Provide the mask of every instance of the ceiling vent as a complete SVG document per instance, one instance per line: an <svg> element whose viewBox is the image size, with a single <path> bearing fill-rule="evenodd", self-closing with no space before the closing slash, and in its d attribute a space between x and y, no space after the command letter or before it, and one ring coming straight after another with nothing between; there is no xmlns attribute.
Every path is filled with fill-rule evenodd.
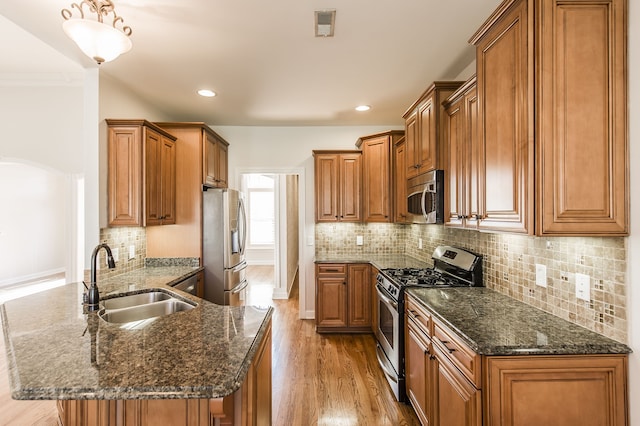
<svg viewBox="0 0 640 426"><path fill-rule="evenodd" d="M323 10L321 11L315 11L315 37L334 37L334 31L336 10Z"/></svg>

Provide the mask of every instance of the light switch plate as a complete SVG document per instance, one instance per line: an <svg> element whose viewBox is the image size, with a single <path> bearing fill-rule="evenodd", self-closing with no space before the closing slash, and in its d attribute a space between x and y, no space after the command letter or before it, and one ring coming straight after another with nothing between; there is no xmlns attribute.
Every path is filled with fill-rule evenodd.
<svg viewBox="0 0 640 426"><path fill-rule="evenodd" d="M536 275L536 285L543 287L547 287L547 276L546 265L538 264L535 265Z"/></svg>
<svg viewBox="0 0 640 426"><path fill-rule="evenodd" d="M112 256L115 262L118 262L119 260L119 249L117 248L113 248L111 249L112 253ZM105 254L105 265L108 266L107 260L107 256Z"/></svg>
<svg viewBox="0 0 640 426"><path fill-rule="evenodd" d="M590 300L590 277L587 275L579 273L575 273L576 297L583 300L588 301Z"/></svg>
<svg viewBox="0 0 640 426"><path fill-rule="evenodd" d="M131 259L135 258L135 245L130 245L129 248L129 259Z"/></svg>
<svg viewBox="0 0 640 426"><path fill-rule="evenodd" d="M359 235L357 236L356 237L356 245L358 246L362 246L363 244L363 236Z"/></svg>
<svg viewBox="0 0 640 426"><path fill-rule="evenodd" d="M418 249L422 249L423 247L423 242L422 238L419 238L418 241Z"/></svg>

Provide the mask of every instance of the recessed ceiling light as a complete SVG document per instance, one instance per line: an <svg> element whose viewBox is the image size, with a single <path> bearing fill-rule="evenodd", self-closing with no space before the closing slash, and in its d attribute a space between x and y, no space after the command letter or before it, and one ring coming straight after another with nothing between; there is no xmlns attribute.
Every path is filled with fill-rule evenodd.
<svg viewBox="0 0 640 426"><path fill-rule="evenodd" d="M216 93L210 90L206 89L202 89L197 92L200 96L207 97L212 97L216 96Z"/></svg>
<svg viewBox="0 0 640 426"><path fill-rule="evenodd" d="M371 109L372 108L368 105L362 105L355 107L355 110L358 111L367 111Z"/></svg>

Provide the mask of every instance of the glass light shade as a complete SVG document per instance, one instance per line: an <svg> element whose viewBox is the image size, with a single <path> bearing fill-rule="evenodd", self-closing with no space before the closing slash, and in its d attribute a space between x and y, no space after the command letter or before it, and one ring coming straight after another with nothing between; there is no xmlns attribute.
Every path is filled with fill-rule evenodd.
<svg viewBox="0 0 640 426"><path fill-rule="evenodd" d="M71 38L86 55L94 60L99 64L103 62L108 62L114 60L120 55L130 50L132 46L131 41L127 35L112 26L96 21L84 19L71 19L63 21L63 29L67 35Z"/></svg>

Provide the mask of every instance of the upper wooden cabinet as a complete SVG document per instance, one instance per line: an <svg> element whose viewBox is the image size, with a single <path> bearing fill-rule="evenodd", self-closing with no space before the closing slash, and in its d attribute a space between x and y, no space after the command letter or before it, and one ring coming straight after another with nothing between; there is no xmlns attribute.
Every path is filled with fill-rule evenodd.
<svg viewBox="0 0 640 426"><path fill-rule="evenodd" d="M406 156L406 139L403 137L398 139L394 146L393 159L393 175L394 197L394 223L409 223L407 199Z"/></svg>
<svg viewBox="0 0 640 426"><path fill-rule="evenodd" d="M394 181L392 157L392 150L395 143L404 136L404 131L389 131L362 137L357 141L356 146L362 149L363 173L363 221L368 222L393 222L393 207Z"/></svg>
<svg viewBox="0 0 640 426"><path fill-rule="evenodd" d="M362 181L362 153L358 151L322 151L314 150L315 179L316 217L316 222L358 222L362 221L361 191Z"/></svg>
<svg viewBox="0 0 640 426"><path fill-rule="evenodd" d="M204 140L203 147L203 184L209 186L221 188L228 188L228 143L214 132L208 127L203 127L203 136Z"/></svg>
<svg viewBox="0 0 640 426"><path fill-rule="evenodd" d="M175 137L146 120L123 120L107 119L108 131L108 226L145 226L176 223L175 183L176 177L176 154Z"/></svg>
<svg viewBox="0 0 640 426"><path fill-rule="evenodd" d="M407 179L442 167L443 161L442 135L443 111L442 102L464 82L453 81L451 82L434 82L405 113L403 117L405 119L406 155Z"/></svg>
<svg viewBox="0 0 640 426"><path fill-rule="evenodd" d="M626 54L627 13L625 0L610 0L596 3L588 0L505 0L472 38L471 42L476 45L479 135L484 158L481 202L485 208L478 228L544 235L629 235L629 187L628 168Z"/></svg>
<svg viewBox="0 0 640 426"><path fill-rule="evenodd" d="M480 215L479 195L484 192L478 185L480 180L481 150L478 142L477 121L477 102L476 79L475 75L444 102L445 114L444 136L445 142L445 189L445 225L458 227L477 228Z"/></svg>

